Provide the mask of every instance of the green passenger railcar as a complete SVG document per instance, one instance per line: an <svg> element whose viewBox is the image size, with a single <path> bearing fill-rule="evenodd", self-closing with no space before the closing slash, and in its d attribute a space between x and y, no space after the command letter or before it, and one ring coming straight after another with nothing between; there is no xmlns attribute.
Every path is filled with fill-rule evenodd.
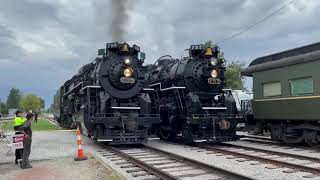
<svg viewBox="0 0 320 180"><path fill-rule="evenodd" d="M261 132L264 128L270 130L272 139L279 140L289 143L300 143L305 142L309 144L316 145L320 145L320 43L317 43L305 46L274 54L255 59L247 68L242 71L242 75L253 77L253 92L254 96L253 105L253 119L248 122L249 126L257 132Z"/></svg>

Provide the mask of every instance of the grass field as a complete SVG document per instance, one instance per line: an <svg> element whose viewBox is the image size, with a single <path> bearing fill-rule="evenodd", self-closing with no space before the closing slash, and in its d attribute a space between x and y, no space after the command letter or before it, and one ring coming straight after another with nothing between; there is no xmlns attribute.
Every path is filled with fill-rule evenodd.
<svg viewBox="0 0 320 180"><path fill-rule="evenodd" d="M52 124L46 120L44 119L38 119L38 122L36 123L33 122L32 125L32 130L35 131L42 131L55 130L59 129L57 125ZM13 130L13 119L12 121L0 122L0 127L3 126L7 130Z"/></svg>

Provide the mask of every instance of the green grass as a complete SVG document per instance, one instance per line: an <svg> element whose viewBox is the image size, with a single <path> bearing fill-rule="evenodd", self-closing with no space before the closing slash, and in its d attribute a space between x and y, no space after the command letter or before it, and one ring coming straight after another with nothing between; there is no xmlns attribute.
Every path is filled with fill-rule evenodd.
<svg viewBox="0 0 320 180"><path fill-rule="evenodd" d="M57 125L52 124L46 120L44 119L38 119L38 123L32 122L32 130L35 131L42 131L57 130L59 129ZM12 121L0 122L0 128L1 126L2 124L6 130L13 130L13 119Z"/></svg>

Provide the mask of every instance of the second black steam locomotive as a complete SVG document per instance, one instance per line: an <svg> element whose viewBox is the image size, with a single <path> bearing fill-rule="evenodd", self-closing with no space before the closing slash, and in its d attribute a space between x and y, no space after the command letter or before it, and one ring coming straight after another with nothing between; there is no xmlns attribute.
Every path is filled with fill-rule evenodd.
<svg viewBox="0 0 320 180"><path fill-rule="evenodd" d="M144 54L140 52L140 59L138 55L140 51L140 47L136 45L130 46L126 43L108 43L105 49L99 49L99 56L93 62L83 66L73 78L65 82L55 97L56 106L59 110L56 114L57 120L63 126L69 128L76 124L81 127L82 133L88 135L97 141L108 142L111 144L124 144L141 143L147 141L147 130L154 122L158 122L159 117L155 114L151 114L151 102L148 94L141 91L145 85L145 74L146 70L143 64L144 58Z"/></svg>
<svg viewBox="0 0 320 180"><path fill-rule="evenodd" d="M155 113L160 115L160 123L154 124L151 132L156 133L161 138L165 140L172 140L181 135L184 142L218 142L238 139L235 132L236 125L235 116L237 112L236 105L231 93L222 89L225 87L224 75L225 69L225 60L218 46L212 46L210 42L209 44L190 45L189 53L189 57L179 60L175 60L171 58L165 58L171 56L165 56L156 61L156 62L147 75L148 91L153 102L153 106L157 107Z"/></svg>

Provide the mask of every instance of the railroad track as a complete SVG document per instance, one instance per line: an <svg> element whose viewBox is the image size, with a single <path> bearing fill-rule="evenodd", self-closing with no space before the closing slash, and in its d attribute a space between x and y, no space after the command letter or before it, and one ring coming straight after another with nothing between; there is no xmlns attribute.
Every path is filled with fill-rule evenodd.
<svg viewBox="0 0 320 180"><path fill-rule="evenodd" d="M244 141L253 142L266 144L273 145L280 145L284 143L282 143L270 140L259 139L253 138L247 138L243 139L243 138L239 140Z"/></svg>
<svg viewBox="0 0 320 180"><path fill-rule="evenodd" d="M272 141L272 139L270 137L266 136L251 135L239 135L240 138L250 138L264 140L268 140Z"/></svg>
<svg viewBox="0 0 320 180"><path fill-rule="evenodd" d="M255 142L260 143L268 144L277 145L283 144L283 143L272 140L270 137L261 136L247 135L241 135L239 136L241 141Z"/></svg>
<svg viewBox="0 0 320 180"><path fill-rule="evenodd" d="M1 119L0 117L0 122L3 121L9 121L14 119L14 117L2 117Z"/></svg>
<svg viewBox="0 0 320 180"><path fill-rule="evenodd" d="M256 165L262 163L271 164L272 166L266 168L270 169L284 168L288 168L282 171L288 173L292 173L301 171L304 172L308 172L312 174L312 175L303 176L307 178L320 177L320 158L311 157L294 154L263 149L251 147L240 145L226 144L222 143L222 146L200 145L199 144L199 148L207 150L206 154L225 155L231 156L228 159L238 159L237 161L241 162L250 161L256 161L259 163L252 163L252 165Z"/></svg>
<svg viewBox="0 0 320 180"><path fill-rule="evenodd" d="M250 136L245 135L244 137L243 134L240 138L240 141L250 142L251 143L263 145L271 145L275 147L279 147L287 149L295 149L300 151L304 150L308 150L318 152L320 152L320 148L314 147L310 147L305 145L291 144L286 144L272 140L271 139L271 138L266 137L252 136L248 135Z"/></svg>
<svg viewBox="0 0 320 180"><path fill-rule="evenodd" d="M45 115L41 115L42 118L46 119L51 122L57 125L61 125L55 120L53 120L55 119Z"/></svg>
<svg viewBox="0 0 320 180"><path fill-rule="evenodd" d="M174 154L145 145L141 147L130 148L126 147L125 148L113 147L102 145L104 148L104 150L98 152L110 160L115 162L115 164L125 169L127 173L130 173L133 177L146 180L157 179L173 180L188 179L210 180L219 179L234 179L247 180L252 178L231 171L214 166L206 164L202 162L184 157L179 155Z"/></svg>

